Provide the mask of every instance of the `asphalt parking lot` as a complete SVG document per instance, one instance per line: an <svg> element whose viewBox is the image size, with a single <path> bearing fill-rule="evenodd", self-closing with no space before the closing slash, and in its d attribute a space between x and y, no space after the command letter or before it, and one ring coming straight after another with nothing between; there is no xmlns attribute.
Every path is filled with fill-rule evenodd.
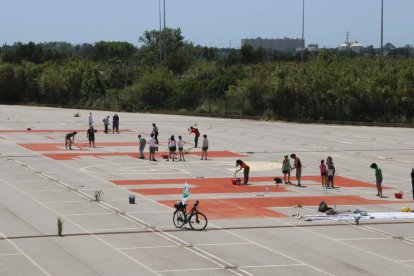
<svg viewBox="0 0 414 276"><path fill-rule="evenodd" d="M399 128L305 124L136 113L120 113L120 134L103 134L102 118L114 112L93 111L97 148L89 148L86 136L89 111L66 109L0 105L0 275L304 275L412 275L414 271L414 219L372 219L363 221L358 225L351 221L324 220L304 221L304 217L317 215L317 205L322 199L345 215L356 209L372 212L399 212L402 207L414 208L410 174L414 163L414 129ZM173 226L173 203L180 199L185 181L189 184L190 205L196 200L200 201L199 209L209 218L206 231L193 231L187 227L180 229ZM281 184L276 186L272 177L280 177L283 154L296 153L303 163L303 187ZM160 146L156 156L158 163L138 159L138 133L148 139L153 123L158 124ZM186 145L186 162L167 162L163 157L167 150L167 139L172 135L182 135ZM321 188L318 164L331 155L336 167L336 189L326 190ZM186 129L194 125L209 138L209 160L200 160L201 149L192 149L193 138ZM251 168L249 186L232 185L236 159L244 160ZM384 199L376 197L374 171L368 166L375 161L383 170ZM72 151L65 149L64 140L66 132L78 131ZM63 238L57 235L57 218L63 219ZM94 198L96 191L104 192L99 201ZM393 194L403 191L403 199L396 199ZM128 202L131 195L136 197L135 205Z"/></svg>

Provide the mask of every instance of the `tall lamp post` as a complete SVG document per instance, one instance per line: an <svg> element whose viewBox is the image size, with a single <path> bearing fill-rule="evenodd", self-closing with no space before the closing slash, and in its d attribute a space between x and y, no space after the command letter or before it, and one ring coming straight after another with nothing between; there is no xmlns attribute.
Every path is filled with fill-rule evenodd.
<svg viewBox="0 0 414 276"><path fill-rule="evenodd" d="M381 0L381 43L380 54L382 58L383 55L383 0Z"/></svg>
<svg viewBox="0 0 414 276"><path fill-rule="evenodd" d="M305 0L302 0L302 8L303 6L302 13L302 41L301 45L302 43L301 52L301 63L305 62L304 61L304 45L305 47L304 38L304 26L305 10Z"/></svg>

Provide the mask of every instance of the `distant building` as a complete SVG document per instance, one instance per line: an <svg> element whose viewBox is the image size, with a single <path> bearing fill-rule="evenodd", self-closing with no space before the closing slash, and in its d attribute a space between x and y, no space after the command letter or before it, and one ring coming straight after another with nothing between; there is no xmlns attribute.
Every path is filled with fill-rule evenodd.
<svg viewBox="0 0 414 276"><path fill-rule="evenodd" d="M342 43L338 48L339 51L351 51L354 53L358 54L362 54L364 46L356 41L352 43L346 42Z"/></svg>
<svg viewBox="0 0 414 276"><path fill-rule="evenodd" d="M295 51L296 48L301 48L304 43L305 45L304 40L300 39L288 38L284 37L286 38L270 39L257 38L255 39L242 39L241 42L241 46L247 45L251 45L254 49L262 48L266 50L276 50L282 52L291 52Z"/></svg>

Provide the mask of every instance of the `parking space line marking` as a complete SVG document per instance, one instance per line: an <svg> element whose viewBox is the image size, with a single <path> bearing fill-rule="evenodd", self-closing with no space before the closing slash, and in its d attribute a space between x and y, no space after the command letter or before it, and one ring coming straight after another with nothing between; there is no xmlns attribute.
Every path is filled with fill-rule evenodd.
<svg viewBox="0 0 414 276"><path fill-rule="evenodd" d="M150 272L154 274L157 274L151 268L135 259L131 256L118 249L111 244L100 237L96 235L93 234L93 230L88 230L69 218L67 218L68 221L79 228L87 233L91 233L94 238L111 248L128 259L149 271ZM14 186L6 182L2 181L3 182L7 185L29 198L40 205L44 206L45 208L49 210L53 213L59 216L60 215L57 211L38 200L29 194ZM35 263L30 257L21 250L18 250L23 253L24 253L26 257L30 260ZM36 266L43 271L46 275L50 275L45 271L38 265ZM0 155L7 159L9 158L7 157L2 154ZM0 233L3 237L7 239L8 238L1 233Z"/></svg>
<svg viewBox="0 0 414 276"><path fill-rule="evenodd" d="M16 250L20 252L20 254L24 256L28 260L37 268L45 275L50 276L50 274L33 259L24 251L18 246L13 242L7 238L4 234L0 232L0 236L2 237L10 243Z"/></svg>
<svg viewBox="0 0 414 276"><path fill-rule="evenodd" d="M23 256L23 254L21 253L6 253L4 254L0 254L0 257L13 256Z"/></svg>
<svg viewBox="0 0 414 276"><path fill-rule="evenodd" d="M394 261L398 263L403 262L414 262L414 259L410 259L412 260L396 260Z"/></svg>
<svg viewBox="0 0 414 276"><path fill-rule="evenodd" d="M131 227L129 228L97 228L88 230L86 231L91 232L95 237L96 235L92 233L94 232L109 232L126 231L138 231L146 228L142 227L141 228L135 227Z"/></svg>
<svg viewBox="0 0 414 276"><path fill-rule="evenodd" d="M132 247L122 248L118 248L118 249L123 250L127 250L144 249L149 249L166 248L172 248L183 247L179 245L166 245L164 246L144 246Z"/></svg>
<svg viewBox="0 0 414 276"><path fill-rule="evenodd" d="M162 210L158 211L130 211L125 213L132 214L139 214L154 213L171 213L171 211L169 210L165 211L161 211Z"/></svg>
<svg viewBox="0 0 414 276"><path fill-rule="evenodd" d="M378 237L374 238L350 238L338 239L334 239L337 241L356 241L373 240L389 240L393 238L389 237L385 237L385 238Z"/></svg>
<svg viewBox="0 0 414 276"><path fill-rule="evenodd" d="M66 216L83 216L100 215L113 215L117 213L111 212L97 212L95 213L80 213L64 214L64 213L61 215Z"/></svg>
<svg viewBox="0 0 414 276"><path fill-rule="evenodd" d="M56 200L58 201L42 201L42 203L46 204L61 203L83 203L86 201L82 200L83 201L79 200L80 201L72 200L64 201L60 201Z"/></svg>
<svg viewBox="0 0 414 276"><path fill-rule="evenodd" d="M238 245L250 245L253 243L247 242L236 242L232 243L216 243L206 244L208 243L204 244L203 243L197 244L193 244L193 246L221 246Z"/></svg>
<svg viewBox="0 0 414 276"><path fill-rule="evenodd" d="M244 266L240 266L240 268L258 268L275 267L286 267L303 266L308 266L305 264L285 264L287 265L282 264L280 265L256 265Z"/></svg>
<svg viewBox="0 0 414 276"><path fill-rule="evenodd" d="M182 272L199 271L212 271L223 270L227 270L227 269L223 267L224 268L218 267L220 268L198 268L184 269L166 270L159 270L154 272L159 273L163 273L178 272ZM231 269L230 271L232 271Z"/></svg>

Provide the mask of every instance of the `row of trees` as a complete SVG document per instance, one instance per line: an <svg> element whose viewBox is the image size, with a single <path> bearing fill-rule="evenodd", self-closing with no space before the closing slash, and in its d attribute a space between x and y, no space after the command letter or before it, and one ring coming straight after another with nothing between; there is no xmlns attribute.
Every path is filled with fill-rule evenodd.
<svg viewBox="0 0 414 276"><path fill-rule="evenodd" d="M143 45L140 49L126 42L100 42L93 45L87 44L73 46L67 43L21 44L2 47L0 67L0 101L18 103L38 103L71 107L98 108L132 111L163 110L186 112L212 113L221 115L260 116L307 120L328 120L412 122L414 114L414 61L409 58L344 57L326 50L317 57L306 56L305 63L301 64L298 57L269 53L261 49L256 50L249 46L243 47L240 51L194 46L184 40L179 29L167 29L163 31L146 31L140 39Z"/></svg>

